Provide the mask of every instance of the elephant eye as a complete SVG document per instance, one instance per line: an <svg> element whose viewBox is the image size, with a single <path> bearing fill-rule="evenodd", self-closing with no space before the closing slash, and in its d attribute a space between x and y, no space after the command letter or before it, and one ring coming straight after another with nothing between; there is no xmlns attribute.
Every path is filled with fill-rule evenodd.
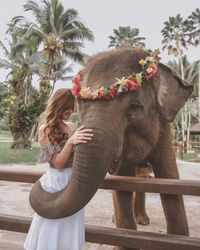
<svg viewBox="0 0 200 250"><path fill-rule="evenodd" d="M143 105L142 105L139 103L132 103L129 108L130 110L135 111L139 110L143 110Z"/></svg>
<svg viewBox="0 0 200 250"><path fill-rule="evenodd" d="M144 108L142 104L138 103L132 103L129 107L127 111L127 116L130 118L134 117L143 113Z"/></svg>

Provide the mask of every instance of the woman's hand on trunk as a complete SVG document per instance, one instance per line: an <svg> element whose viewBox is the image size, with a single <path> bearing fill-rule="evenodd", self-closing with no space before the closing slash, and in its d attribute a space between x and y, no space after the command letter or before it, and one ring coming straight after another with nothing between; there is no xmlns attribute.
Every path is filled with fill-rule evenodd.
<svg viewBox="0 0 200 250"><path fill-rule="evenodd" d="M92 131L94 130L90 129L86 129L84 127L86 126L82 126L77 129L76 130L74 134L68 139L67 143L71 145L76 145L82 143L86 143L92 139L93 135Z"/></svg>

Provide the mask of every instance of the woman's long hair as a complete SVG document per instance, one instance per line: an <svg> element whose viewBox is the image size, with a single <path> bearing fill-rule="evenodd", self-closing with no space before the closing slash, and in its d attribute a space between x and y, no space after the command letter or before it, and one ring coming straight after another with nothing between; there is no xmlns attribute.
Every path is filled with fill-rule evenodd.
<svg viewBox="0 0 200 250"><path fill-rule="evenodd" d="M48 127L48 137L51 143L53 144L58 143L61 147L66 142L66 138L63 138L63 133L61 133L61 126L60 128L63 113L68 110L72 110L74 109L75 99L70 89L65 88L61 88L54 92L47 102L47 105L45 110L43 114L45 125L46 123L45 131ZM65 141L62 140L65 139Z"/></svg>

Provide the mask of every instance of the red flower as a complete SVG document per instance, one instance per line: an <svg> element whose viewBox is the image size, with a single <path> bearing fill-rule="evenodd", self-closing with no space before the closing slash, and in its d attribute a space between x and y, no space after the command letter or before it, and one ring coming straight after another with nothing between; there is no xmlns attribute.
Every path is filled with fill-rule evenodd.
<svg viewBox="0 0 200 250"><path fill-rule="evenodd" d="M109 92L109 96L112 97L116 96L117 92L117 89L114 87L110 87Z"/></svg>
<svg viewBox="0 0 200 250"><path fill-rule="evenodd" d="M81 81L82 76L82 72L80 71L73 77L72 81L74 85L71 91L73 95L78 96L76 97L80 97L81 85L80 81Z"/></svg>
<svg viewBox="0 0 200 250"><path fill-rule="evenodd" d="M136 80L131 80L127 79L126 82L126 83L128 87L128 89L132 91L137 89L139 86Z"/></svg>
<svg viewBox="0 0 200 250"><path fill-rule="evenodd" d="M82 71L81 70L73 77L72 82L75 84L80 84L80 82L82 78Z"/></svg>
<svg viewBox="0 0 200 250"><path fill-rule="evenodd" d="M72 80L72 81L75 85L79 84L79 79L78 81L77 77L74 77Z"/></svg>
<svg viewBox="0 0 200 250"><path fill-rule="evenodd" d="M75 84L71 91L72 91L72 94L78 97L80 96L81 87L80 83L75 83Z"/></svg>
<svg viewBox="0 0 200 250"><path fill-rule="evenodd" d="M98 99L104 99L105 97L104 93L100 88L98 91Z"/></svg>

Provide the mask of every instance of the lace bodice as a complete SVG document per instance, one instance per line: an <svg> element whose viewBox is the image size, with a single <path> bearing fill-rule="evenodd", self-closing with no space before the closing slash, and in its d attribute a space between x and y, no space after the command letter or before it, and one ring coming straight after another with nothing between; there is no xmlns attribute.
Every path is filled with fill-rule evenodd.
<svg viewBox="0 0 200 250"><path fill-rule="evenodd" d="M54 145L53 145L50 143L49 143L44 146L40 148L40 150L38 158L38 163L50 162L48 161L50 161L53 154L58 153L62 150L61 149L59 145L58 144Z"/></svg>
<svg viewBox="0 0 200 250"><path fill-rule="evenodd" d="M62 150L60 146L57 144L53 145L50 143L49 143L44 146L40 148L40 150L38 158L38 163L42 163L49 162L51 167L54 167L52 163L51 164L51 159L53 155L54 154L58 153ZM73 152L65 167L67 168L68 167L72 167L73 159Z"/></svg>

